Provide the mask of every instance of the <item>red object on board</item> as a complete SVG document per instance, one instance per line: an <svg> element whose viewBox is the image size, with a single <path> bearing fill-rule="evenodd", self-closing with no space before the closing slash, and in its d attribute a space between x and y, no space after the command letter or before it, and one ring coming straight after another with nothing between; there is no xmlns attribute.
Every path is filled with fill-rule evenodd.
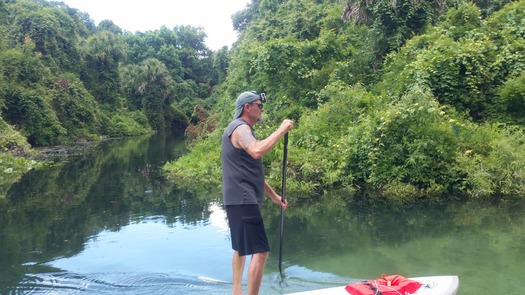
<svg viewBox="0 0 525 295"><path fill-rule="evenodd" d="M412 294L416 292L422 285L422 284L414 280L408 279L399 275L395 275L385 276L385 274L382 278L373 280L369 280L357 283L347 285L345 289L349 294L354 295L403 295Z"/></svg>

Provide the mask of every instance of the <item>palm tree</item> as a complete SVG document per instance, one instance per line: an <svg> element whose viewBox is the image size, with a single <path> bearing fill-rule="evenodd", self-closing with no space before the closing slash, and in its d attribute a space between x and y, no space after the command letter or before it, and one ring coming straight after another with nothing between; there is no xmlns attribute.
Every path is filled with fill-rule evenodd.
<svg viewBox="0 0 525 295"><path fill-rule="evenodd" d="M99 102L112 104L116 103L119 92L119 87L118 78L119 74L117 65L126 58L125 49L125 45L120 36L107 31L102 31L92 36L87 39L85 47L87 66L87 74L89 78L86 84L90 90L92 94Z"/></svg>
<svg viewBox="0 0 525 295"><path fill-rule="evenodd" d="M137 65L128 65L120 71L121 86L128 98L128 104L133 109L142 109L145 113L151 125L154 129L159 130L169 125L165 120L165 115L174 99L174 83L166 66L160 61L153 58L149 58Z"/></svg>
<svg viewBox="0 0 525 295"><path fill-rule="evenodd" d="M126 58L125 44L119 36L106 30L105 30L88 38L86 44L86 48L87 54L93 58L93 60L103 64L107 69L111 69L113 65Z"/></svg>

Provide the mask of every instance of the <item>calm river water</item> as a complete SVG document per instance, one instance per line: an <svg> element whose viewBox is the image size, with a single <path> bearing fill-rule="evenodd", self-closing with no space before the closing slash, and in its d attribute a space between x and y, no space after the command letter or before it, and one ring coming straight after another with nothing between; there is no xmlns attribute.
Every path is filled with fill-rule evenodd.
<svg viewBox="0 0 525 295"><path fill-rule="evenodd" d="M185 153L184 141L166 134L140 138L110 141L91 146L51 167L38 171L31 171L9 189L6 199L0 200L0 294L231 294L231 250L227 225L219 196L197 196L178 190L175 184L166 182L160 175L159 167ZM382 273L407 276L458 275L460 279L459 295L498 294L525 294L521 276L525 269L525 204L509 202L493 206L474 204L449 204L445 206L389 210L385 208L359 207L349 204L314 206L290 206L286 213L283 257L284 283L280 283L277 258L279 210L268 201L263 210L272 250L265 272L261 294L277 294L342 285L361 279L380 277ZM286 195L290 200L295 196L290 192Z"/></svg>

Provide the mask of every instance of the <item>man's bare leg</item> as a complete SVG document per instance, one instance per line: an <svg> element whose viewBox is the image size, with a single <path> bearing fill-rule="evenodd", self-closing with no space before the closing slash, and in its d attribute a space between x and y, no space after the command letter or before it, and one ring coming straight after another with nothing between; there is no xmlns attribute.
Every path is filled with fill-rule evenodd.
<svg viewBox="0 0 525 295"><path fill-rule="evenodd" d="M248 295L258 295L261 284L265 266L266 262L269 252L263 252L261 253L257 253L253 254L250 263L248 271Z"/></svg>
<svg viewBox="0 0 525 295"><path fill-rule="evenodd" d="M237 251L235 251L232 259L233 281L233 287L232 294L235 295L241 295L243 294L242 289L242 279L244 268L246 257L247 256L239 256Z"/></svg>

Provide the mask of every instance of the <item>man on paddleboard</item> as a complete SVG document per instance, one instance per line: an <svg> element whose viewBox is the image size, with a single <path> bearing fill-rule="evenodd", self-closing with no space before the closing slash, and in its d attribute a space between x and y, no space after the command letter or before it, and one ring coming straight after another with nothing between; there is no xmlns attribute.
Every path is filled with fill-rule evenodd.
<svg viewBox="0 0 525 295"><path fill-rule="evenodd" d="M257 140L254 133L253 126L262 119L263 105L266 101L264 93L258 94L254 91L248 91L240 94L236 101L236 112L233 120L228 126L222 136L222 163L223 201L226 211L231 234L232 247L234 251L232 262L233 278L233 295L242 295L242 277L247 254L252 256L248 271L248 295L258 294L261 283L265 265L269 252L269 245L259 207L263 204L264 193L275 203L286 209L287 203L265 180L262 160L262 156L269 152L282 137L293 128L293 121L284 119L279 128L266 138L262 140Z"/></svg>

